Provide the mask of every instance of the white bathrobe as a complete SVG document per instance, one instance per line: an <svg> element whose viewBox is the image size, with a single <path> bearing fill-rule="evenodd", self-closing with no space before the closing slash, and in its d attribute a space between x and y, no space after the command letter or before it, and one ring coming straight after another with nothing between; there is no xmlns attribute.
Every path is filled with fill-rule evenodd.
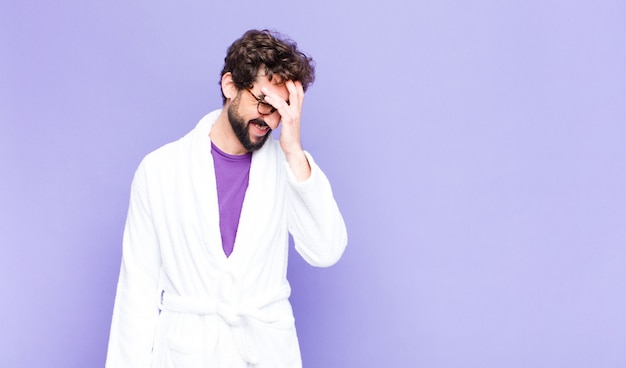
<svg viewBox="0 0 626 368"><path fill-rule="evenodd" d="M106 367L248 367L263 368L302 367L289 297L290 287L286 277L288 253L288 233L292 233L296 249L307 262L315 266L330 266L341 257L347 242L345 224L334 200L329 181L307 152L312 174L306 181L296 182L278 142L270 138L260 150L253 153L248 187L244 200L233 252L229 258L225 256L221 242L216 184L209 133L221 110L217 110L204 117L192 131L179 140L164 146L146 156L135 173L123 242L123 257L113 315Z"/></svg>

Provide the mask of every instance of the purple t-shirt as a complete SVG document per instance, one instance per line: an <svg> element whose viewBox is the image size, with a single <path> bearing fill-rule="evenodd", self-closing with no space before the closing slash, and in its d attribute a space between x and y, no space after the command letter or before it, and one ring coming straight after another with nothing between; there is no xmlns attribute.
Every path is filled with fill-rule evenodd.
<svg viewBox="0 0 626 368"><path fill-rule="evenodd" d="M214 162L218 199L220 219L220 227L223 249L227 257L231 255L233 249L237 231L243 202L248 185L252 153L248 153L243 155L231 155L222 151L211 142L211 152Z"/></svg>

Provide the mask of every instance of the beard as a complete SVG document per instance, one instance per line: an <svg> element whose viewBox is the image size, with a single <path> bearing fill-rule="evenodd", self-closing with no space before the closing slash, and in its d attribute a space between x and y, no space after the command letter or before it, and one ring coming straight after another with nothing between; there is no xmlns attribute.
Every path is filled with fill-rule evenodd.
<svg viewBox="0 0 626 368"><path fill-rule="evenodd" d="M267 140L272 131L271 129L262 137L258 140L254 142L250 139L249 128L250 124L267 125L262 119L255 119L251 120L246 123L242 117L238 114L239 102L239 97L233 100L227 111L230 124L235 134L242 145L248 152L252 152L261 148Z"/></svg>

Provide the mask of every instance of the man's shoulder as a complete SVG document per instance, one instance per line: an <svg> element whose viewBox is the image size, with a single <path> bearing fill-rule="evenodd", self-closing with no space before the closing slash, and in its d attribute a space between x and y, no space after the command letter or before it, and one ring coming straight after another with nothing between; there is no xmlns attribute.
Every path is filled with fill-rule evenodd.
<svg viewBox="0 0 626 368"><path fill-rule="evenodd" d="M144 158L142 162L144 164L152 164L165 161L165 162L170 160L174 158L178 154L176 154L184 143L183 141L184 137L175 141L167 143L156 149L147 154Z"/></svg>
<svg viewBox="0 0 626 368"><path fill-rule="evenodd" d="M200 138L201 142L196 142L199 144L205 144L204 140L208 140L208 134L212 125L219 114L220 110L215 110L202 117L195 127L182 137L176 140L163 145L149 153L145 156L143 161L151 163L155 163L166 162L180 158L182 156L189 157L184 154L191 149L194 141Z"/></svg>

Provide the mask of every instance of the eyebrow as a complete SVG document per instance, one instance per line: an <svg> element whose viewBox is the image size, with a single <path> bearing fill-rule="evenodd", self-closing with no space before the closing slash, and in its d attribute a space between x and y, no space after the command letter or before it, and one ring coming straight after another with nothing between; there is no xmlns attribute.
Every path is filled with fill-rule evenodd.
<svg viewBox="0 0 626 368"><path fill-rule="evenodd" d="M268 103L264 101L264 99L266 95L262 94L261 93L261 97L256 96L252 91L253 90L247 89L250 93L250 94L256 98L258 102L264 103L266 104Z"/></svg>

